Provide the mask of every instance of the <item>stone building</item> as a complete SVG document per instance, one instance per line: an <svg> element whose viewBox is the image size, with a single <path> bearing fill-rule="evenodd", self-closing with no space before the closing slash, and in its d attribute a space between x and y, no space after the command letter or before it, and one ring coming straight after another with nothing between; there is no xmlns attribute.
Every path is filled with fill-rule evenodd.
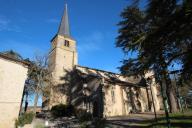
<svg viewBox="0 0 192 128"><path fill-rule="evenodd" d="M72 104L80 108L84 108L93 113L94 116L103 116L107 117L112 116L120 116L127 115L133 112L138 112L153 111L153 103L154 103L156 111L160 111L160 95L153 77L153 73L152 75L151 72L147 73L145 77L138 76L126 77L119 74L114 73L82 66L78 65L78 56L76 48L76 41L71 37L68 18L67 6L66 4L64 13L57 33L51 41L51 50L49 54L49 70L52 74L53 85L52 85L50 97L46 99L46 105L49 109L53 106L61 103L66 104ZM146 79L150 79L153 81L150 86L146 84Z"/></svg>
<svg viewBox="0 0 192 128"><path fill-rule="evenodd" d="M10 54L9 52L5 53L0 53L0 128L14 128L15 126L15 119L17 119L18 118L21 105L21 100L22 98L25 81L27 78L28 66L29 64L21 59L15 56Z"/></svg>
<svg viewBox="0 0 192 128"><path fill-rule="evenodd" d="M63 104L71 104L75 106L80 109L85 109L93 114L93 116L99 117L122 116L128 115L129 113L138 112L153 111L155 108L158 112L162 107L161 97L159 93L158 86L155 81L153 72L149 72L143 77L139 76L135 76L127 77L119 74L101 70L82 66L78 65L78 53L76 49L76 41L71 37L68 18L67 6L65 6L65 10L57 33L51 41L51 49L49 53L49 70L52 76L52 84L50 90L50 97L44 97L44 103L43 101L44 108L51 109L55 105L62 103ZM0 128L13 128L15 120L18 117L21 106L21 101L23 93L25 81L27 79L27 75L29 63L17 57L8 55L7 53L0 53ZM149 78L152 82L148 84L145 82Z"/></svg>

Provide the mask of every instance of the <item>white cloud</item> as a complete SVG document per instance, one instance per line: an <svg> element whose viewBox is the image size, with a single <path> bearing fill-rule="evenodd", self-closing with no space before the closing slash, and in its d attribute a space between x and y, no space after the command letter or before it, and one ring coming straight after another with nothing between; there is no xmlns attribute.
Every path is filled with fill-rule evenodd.
<svg viewBox="0 0 192 128"><path fill-rule="evenodd" d="M0 17L0 31L1 31L8 28L8 24L11 22L9 20L3 17Z"/></svg>
<svg viewBox="0 0 192 128"><path fill-rule="evenodd" d="M77 45L78 51L81 55L82 54L90 52L93 52L101 50L101 45L104 41L104 34L103 34L99 32L94 32L96 33L93 33L89 35L77 38L78 46Z"/></svg>
<svg viewBox="0 0 192 128"><path fill-rule="evenodd" d="M10 31L17 32L21 32L21 28L19 26L15 25L12 24L11 20L10 20L3 16L0 16L0 31Z"/></svg>

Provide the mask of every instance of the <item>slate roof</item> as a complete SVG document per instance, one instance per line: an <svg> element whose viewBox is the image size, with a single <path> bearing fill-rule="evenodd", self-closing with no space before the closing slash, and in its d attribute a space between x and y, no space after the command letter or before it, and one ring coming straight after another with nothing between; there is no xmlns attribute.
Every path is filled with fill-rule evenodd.
<svg viewBox="0 0 192 128"><path fill-rule="evenodd" d="M65 6L63 17L62 17L58 32L57 34L63 36L71 37L70 36L70 30L69 23L68 14L67 3Z"/></svg>

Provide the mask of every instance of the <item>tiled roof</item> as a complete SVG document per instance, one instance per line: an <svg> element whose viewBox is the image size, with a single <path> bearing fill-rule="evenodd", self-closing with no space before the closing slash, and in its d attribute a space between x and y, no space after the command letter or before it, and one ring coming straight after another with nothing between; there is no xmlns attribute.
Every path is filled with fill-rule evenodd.
<svg viewBox="0 0 192 128"><path fill-rule="evenodd" d="M102 70L96 69L91 68L77 65L76 68L76 70L80 71L83 74L96 77L102 79L103 78L109 82L112 83L116 84L114 83L117 83L122 85L133 86L145 86L145 81L143 77L139 76L135 77L137 76L131 76L129 77L125 76L115 73Z"/></svg>
<svg viewBox="0 0 192 128"><path fill-rule="evenodd" d="M22 59L23 58L19 58L15 56L12 56L12 55L5 53L7 52L2 52L4 53L0 53L0 58L1 58L14 62L25 65L25 66L29 66L30 64L31 63L27 61Z"/></svg>

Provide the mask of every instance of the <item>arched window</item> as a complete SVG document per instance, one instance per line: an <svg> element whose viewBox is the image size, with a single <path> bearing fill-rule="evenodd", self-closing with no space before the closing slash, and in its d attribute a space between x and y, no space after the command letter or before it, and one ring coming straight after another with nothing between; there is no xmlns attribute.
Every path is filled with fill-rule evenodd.
<svg viewBox="0 0 192 128"><path fill-rule="evenodd" d="M69 47L69 41L67 40L65 40L64 45L67 47Z"/></svg>

